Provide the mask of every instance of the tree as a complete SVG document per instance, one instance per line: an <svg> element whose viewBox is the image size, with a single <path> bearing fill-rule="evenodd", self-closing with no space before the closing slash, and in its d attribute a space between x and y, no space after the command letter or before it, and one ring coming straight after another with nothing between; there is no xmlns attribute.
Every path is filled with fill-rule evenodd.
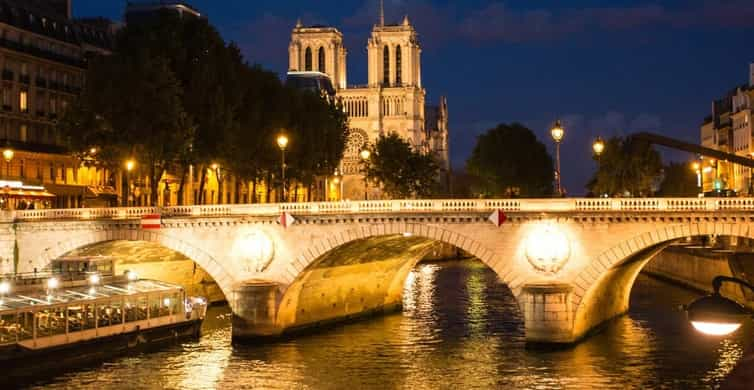
<svg viewBox="0 0 754 390"><path fill-rule="evenodd" d="M697 175L688 164L672 162L663 168L663 180L660 186L659 192L662 197L685 197L696 196L699 192L699 188L697 185Z"/></svg>
<svg viewBox="0 0 754 390"><path fill-rule="evenodd" d="M550 196L553 192L553 182L554 176L553 161L544 144L539 141L531 130L518 123L501 124L478 137L476 145L471 156L466 163L466 171L474 177L472 187L474 192L480 196L487 197L501 197L516 196L529 197Z"/></svg>
<svg viewBox="0 0 754 390"><path fill-rule="evenodd" d="M410 144L394 133L387 135L381 135L375 144L370 147L371 157L363 163L367 180L382 187L386 194L394 198L425 197L432 195L436 190L438 185L437 181L439 169L432 156L421 153L413 150Z"/></svg>
<svg viewBox="0 0 754 390"><path fill-rule="evenodd" d="M653 193L662 171L662 162L659 153L647 142L630 137L626 138L614 137L608 140L603 154L599 158L598 163L599 167L596 173L587 186L590 191L596 194L607 194L611 196L649 196Z"/></svg>
<svg viewBox="0 0 754 390"><path fill-rule="evenodd" d="M127 56L115 53L111 56L101 57L91 62L88 74L89 81L79 101L74 104L74 108L66 113L60 127L74 150L89 150L92 146L99 149L98 158L110 166L117 166L128 158L134 158L143 166L150 179L150 202L156 205L158 184L163 174L186 146L193 139L192 128L183 109L180 98L182 91L165 58L159 57L146 57L133 52Z"/></svg>

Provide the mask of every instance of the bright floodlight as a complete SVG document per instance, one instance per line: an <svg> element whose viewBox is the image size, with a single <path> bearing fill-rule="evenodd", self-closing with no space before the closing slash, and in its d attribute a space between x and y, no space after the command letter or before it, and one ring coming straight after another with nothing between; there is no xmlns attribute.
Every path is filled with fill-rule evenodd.
<svg viewBox="0 0 754 390"><path fill-rule="evenodd" d="M59 284L59 280L56 278L54 277L47 280L47 285L48 289L54 289L58 288Z"/></svg>
<svg viewBox="0 0 754 390"><path fill-rule="evenodd" d="M138 275L136 272L132 271L128 271L126 274L128 280L130 281L134 281L138 280Z"/></svg>
<svg viewBox="0 0 754 390"><path fill-rule="evenodd" d="M567 237L557 226L550 224L542 224L534 228L530 233L525 243L526 256L530 263L538 270L548 273L556 273L562 268L570 256L570 244Z"/></svg>
<svg viewBox="0 0 754 390"><path fill-rule="evenodd" d="M743 325L740 323L715 323L709 322L691 321L692 326L698 331L702 333L707 335L718 336L725 336L730 334L734 332L739 329Z"/></svg>
<svg viewBox="0 0 754 390"><path fill-rule="evenodd" d="M89 282L91 285L95 285L99 284L101 279L99 275L97 274L93 274L89 276Z"/></svg>
<svg viewBox="0 0 754 390"><path fill-rule="evenodd" d="M165 307L169 307L171 302L170 298L164 298L163 303Z"/></svg>
<svg viewBox="0 0 754 390"><path fill-rule="evenodd" d="M700 298L688 305L687 310L687 316L693 327L698 331L706 335L719 336L726 336L738 330L749 315L744 307L738 303L722 296L718 293Z"/></svg>
<svg viewBox="0 0 754 390"><path fill-rule="evenodd" d="M13 159L14 155L14 151L13 149L8 147L9 148L4 149L3 152L3 156L6 162L10 162Z"/></svg>
<svg viewBox="0 0 754 390"><path fill-rule="evenodd" d="M360 152L360 157L364 160L368 160L371 156L371 152L367 149L365 149Z"/></svg>

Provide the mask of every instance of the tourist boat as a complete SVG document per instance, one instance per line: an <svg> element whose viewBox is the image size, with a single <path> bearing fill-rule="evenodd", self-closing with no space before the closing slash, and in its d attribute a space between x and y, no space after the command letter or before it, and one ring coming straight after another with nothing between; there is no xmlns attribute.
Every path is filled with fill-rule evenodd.
<svg viewBox="0 0 754 390"><path fill-rule="evenodd" d="M0 381L32 375L42 369L62 368L100 359L141 347L146 347L187 337L198 337L207 306L205 299L188 297L181 286L159 281L141 279L132 271L120 276L112 275L112 260L105 258L66 258L54 261L51 269L27 275L16 275L0 280L0 365L6 368L6 373Z"/></svg>

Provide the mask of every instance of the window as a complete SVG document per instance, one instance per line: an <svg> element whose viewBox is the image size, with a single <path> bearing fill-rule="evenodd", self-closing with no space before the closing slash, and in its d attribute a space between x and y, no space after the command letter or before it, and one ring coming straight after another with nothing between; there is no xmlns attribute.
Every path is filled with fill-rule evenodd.
<svg viewBox="0 0 754 390"><path fill-rule="evenodd" d="M25 124L21 124L20 127L20 141L25 142L28 140L28 126Z"/></svg>
<svg viewBox="0 0 754 390"><path fill-rule="evenodd" d="M23 113L29 112L28 111L28 91L24 90L19 91L19 110Z"/></svg>
<svg viewBox="0 0 754 390"><path fill-rule="evenodd" d="M325 51L323 47L320 47L318 55L318 68L319 72L326 73L326 72Z"/></svg>
<svg viewBox="0 0 754 390"><path fill-rule="evenodd" d="M401 86L402 82L402 56L401 47L399 44L396 48L396 84Z"/></svg>
<svg viewBox="0 0 754 390"><path fill-rule="evenodd" d="M312 71L312 52L311 48L307 48L305 52L305 71Z"/></svg>
<svg viewBox="0 0 754 390"><path fill-rule="evenodd" d="M389 85L390 83L390 58L389 47L385 46L383 53L383 84L385 85Z"/></svg>

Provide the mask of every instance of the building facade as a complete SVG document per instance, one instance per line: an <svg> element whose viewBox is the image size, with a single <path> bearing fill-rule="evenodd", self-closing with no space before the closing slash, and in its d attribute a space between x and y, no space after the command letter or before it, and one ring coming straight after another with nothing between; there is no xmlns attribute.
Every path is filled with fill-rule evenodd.
<svg viewBox="0 0 754 390"><path fill-rule="evenodd" d="M110 173L103 169L89 166L81 159L66 153L65 141L56 130L56 122L83 87L87 56L93 52L109 52L111 45L111 32L101 26L102 20L74 21L71 17L71 0L0 0L0 68L2 72L0 83L0 146L3 150L4 159L0 173L0 202L4 208L74 207L113 204L116 196L115 183ZM34 187L35 191L24 191Z"/></svg>
<svg viewBox="0 0 754 390"><path fill-rule="evenodd" d="M749 83L737 87L726 94L721 98L712 102L712 112L704 121L701 127L701 145L707 147L749 158L754 158L754 127L751 116L754 105L754 63L750 63ZM704 192L725 189L735 190L739 194L754 195L754 178L752 174L752 169L724 161L708 160L702 161L702 181Z"/></svg>
<svg viewBox="0 0 754 390"><path fill-rule="evenodd" d="M349 120L350 133L339 173L338 181L329 183L330 192L338 192L329 199L361 199L366 196L373 200L382 196L378 188L366 188L361 171L360 151L367 145L375 142L380 135L396 133L411 144L413 149L434 155L442 170L440 181L446 183L450 168L448 154L448 117L447 100L443 97L437 106L427 107L426 102L426 91L422 84L421 47L417 32L406 16L400 24L388 25L381 20L373 29L367 43L368 72L367 85L349 85L347 80L347 51L343 44L343 35L337 28L326 26L305 26L299 21L293 30L289 47L289 72L322 72L330 77Z"/></svg>

